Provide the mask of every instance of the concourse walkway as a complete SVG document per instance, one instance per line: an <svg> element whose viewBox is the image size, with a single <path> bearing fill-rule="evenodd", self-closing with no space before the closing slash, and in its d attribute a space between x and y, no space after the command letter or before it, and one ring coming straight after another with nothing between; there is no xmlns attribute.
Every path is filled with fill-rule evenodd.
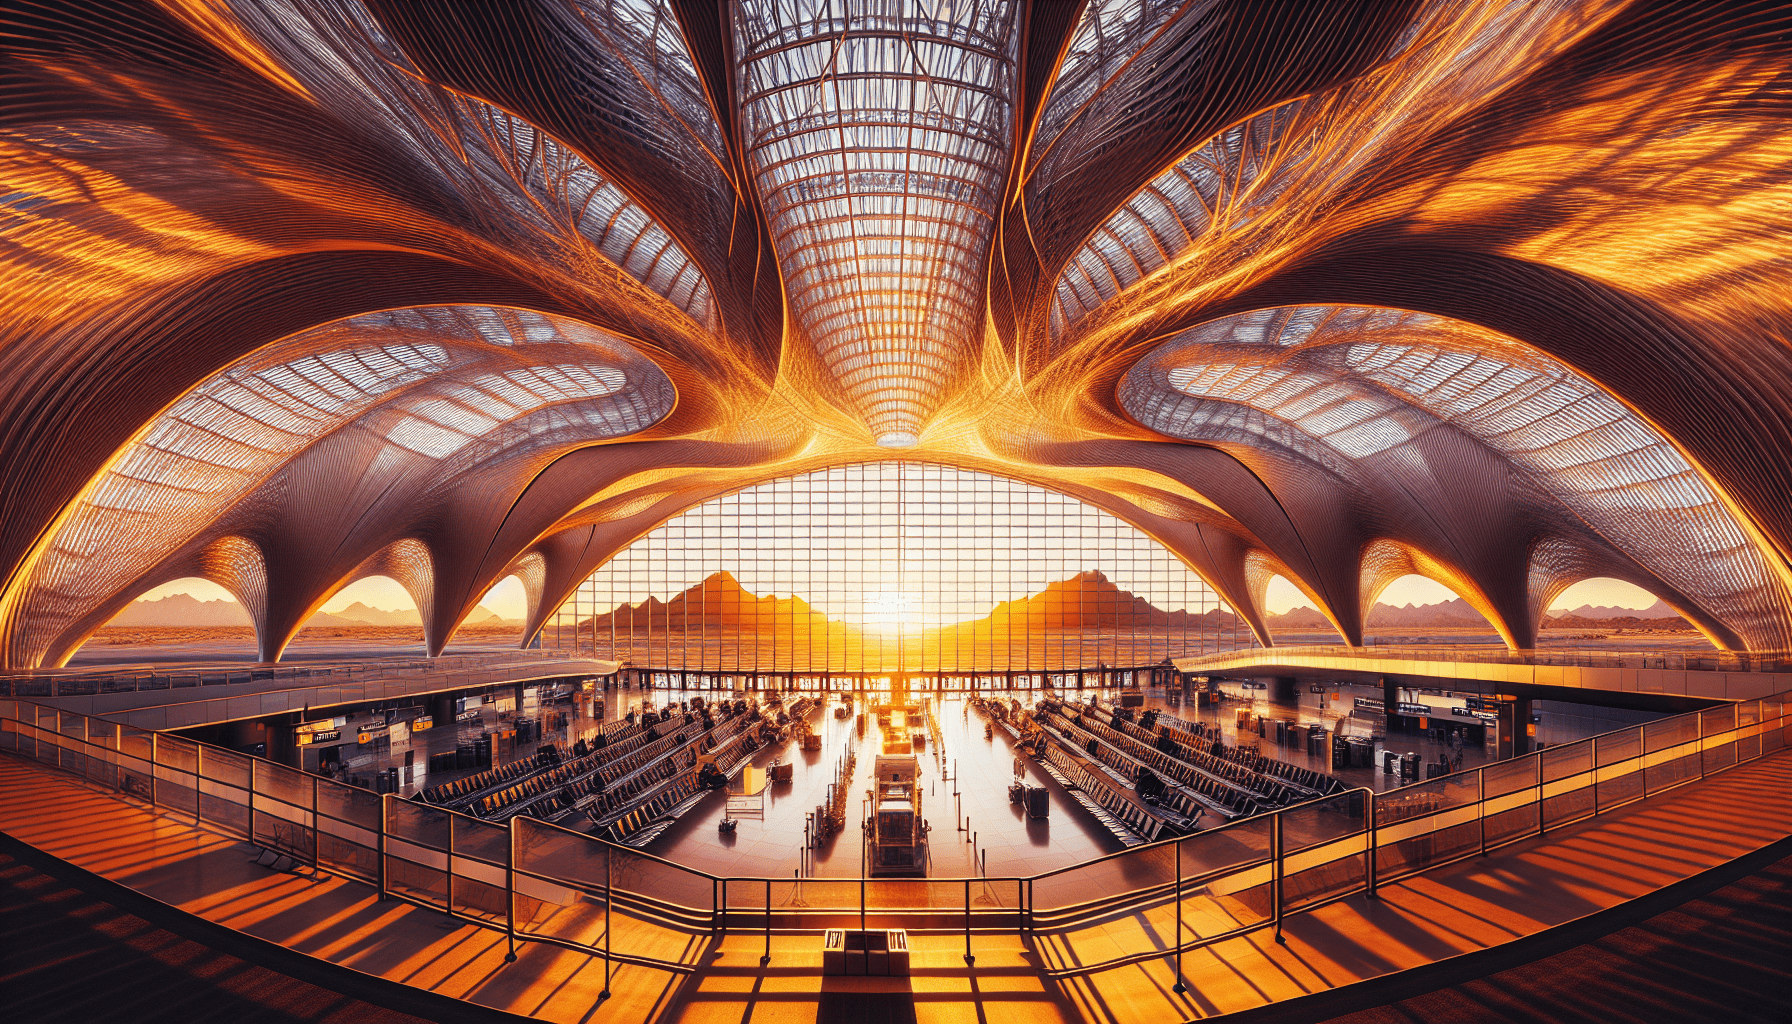
<svg viewBox="0 0 1792 1024"><path fill-rule="evenodd" d="M1122 917L1031 950L1014 934L974 936L975 966L965 965L962 934L915 935L912 978L822 978L817 934L771 935L771 966L760 967L765 938L752 930L693 941L678 957L694 968L688 976L628 965L615 969L609 1000L599 1000L606 976L603 961L559 947L519 942L517 962L505 963L505 935L402 902L380 902L373 887L325 874L312 877L260 868L246 845L41 764L0 754L0 831L37 849L215 923L354 970L474 1003L552 1021L806 1022L820 1020L954 1022L1087 1021L1146 1024L1242 1011L1274 1012L1273 1004L1486 950L1598 913L1762 849L1792 834L1792 752L1782 752L1587 820L1385 886L1377 900L1358 895L1288 919L1280 946L1266 928L1184 955L1185 994L1175 993L1172 967L1160 960L1052 981L1041 975L1041 955L1056 963L1098 960L1122 950L1162 948L1173 939L1155 913ZM619 913L614 948L626 951L636 925Z"/></svg>

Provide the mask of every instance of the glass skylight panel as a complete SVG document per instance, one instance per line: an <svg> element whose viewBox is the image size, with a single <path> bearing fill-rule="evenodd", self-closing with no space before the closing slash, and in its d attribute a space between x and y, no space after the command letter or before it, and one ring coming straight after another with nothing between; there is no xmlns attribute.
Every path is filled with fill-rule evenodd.
<svg viewBox="0 0 1792 1024"><path fill-rule="evenodd" d="M934 9L917 1L892 6L852 2L831 6L743 3L735 19L747 138L797 322L828 368L842 381L876 436L905 442L918 433L947 378L980 341L982 264L1006 161L1008 103L1005 90L1012 72L1011 4L973 1ZM1005 40L992 55L967 42L992 36ZM867 363L855 355L869 348L875 353ZM877 373L852 373L853 367L876 367Z"/></svg>

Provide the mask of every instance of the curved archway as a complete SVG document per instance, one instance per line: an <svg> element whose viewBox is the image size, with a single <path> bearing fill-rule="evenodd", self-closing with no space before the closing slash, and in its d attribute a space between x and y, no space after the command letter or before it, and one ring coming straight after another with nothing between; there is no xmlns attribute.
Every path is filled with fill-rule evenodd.
<svg viewBox="0 0 1792 1024"><path fill-rule="evenodd" d="M1365 609L1365 632L1383 634L1414 629L1472 630L1501 636L1500 627L1450 585L1424 575L1408 572L1388 582Z"/></svg>
<svg viewBox="0 0 1792 1024"><path fill-rule="evenodd" d="M1684 642L1698 647L1703 631L1660 596L1632 582L1608 577L1593 577L1580 580L1558 594L1545 612L1541 630L1557 630L1563 635L1580 635L1589 630L1675 634L1684 637Z"/></svg>
<svg viewBox="0 0 1792 1024"><path fill-rule="evenodd" d="M409 589L396 578L382 574L360 576L337 591L306 619L303 629L331 628L342 629L375 628L379 629L400 628L422 630L423 621L419 604Z"/></svg>
<svg viewBox="0 0 1792 1024"><path fill-rule="evenodd" d="M255 655L256 636L253 610L241 603L232 591L217 582L200 576L187 576L154 585L133 597L98 627L88 630L60 657L61 662L98 663L110 660L106 649L120 644L134 651L133 658L141 661L143 648L158 650L200 644L224 654Z"/></svg>
<svg viewBox="0 0 1792 1024"><path fill-rule="evenodd" d="M1278 643L1318 639L1319 642L1331 642L1340 636L1336 627L1308 595L1281 573L1273 573L1265 586L1262 602L1265 624Z"/></svg>
<svg viewBox="0 0 1792 1024"><path fill-rule="evenodd" d="M456 627L444 647L462 649L497 646L515 647L537 597L531 593L520 569L504 576L487 589L474 607Z"/></svg>

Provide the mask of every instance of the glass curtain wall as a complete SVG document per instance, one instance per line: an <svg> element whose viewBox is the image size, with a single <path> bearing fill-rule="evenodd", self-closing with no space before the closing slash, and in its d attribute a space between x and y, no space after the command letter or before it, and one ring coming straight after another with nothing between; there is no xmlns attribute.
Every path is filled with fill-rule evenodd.
<svg viewBox="0 0 1792 1024"><path fill-rule="evenodd" d="M677 671L878 673L1033 672L1150 665L1172 658L1252 646L1255 641L1206 583L1164 547L1139 530L1076 499L1029 484L938 464L893 461L850 465L772 481L715 499L677 516L626 548L586 580L546 625L543 642L588 656Z"/></svg>

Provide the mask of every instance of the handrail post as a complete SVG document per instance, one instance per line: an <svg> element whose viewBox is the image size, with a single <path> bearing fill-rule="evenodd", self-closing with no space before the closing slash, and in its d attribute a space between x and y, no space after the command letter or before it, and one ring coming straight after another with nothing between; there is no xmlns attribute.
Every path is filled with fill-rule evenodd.
<svg viewBox="0 0 1792 1024"><path fill-rule="evenodd" d="M256 845L255 818L255 779L254 760L250 759L248 767L247 806L248 833L247 838L251 845ZM1703 763L1702 752L1701 754L1701 768ZM85 733L85 722L83 727Z"/></svg>
<svg viewBox="0 0 1792 1024"><path fill-rule="evenodd" d="M760 959L761 967L769 965L771 959L770 950L771 920L772 913L771 892L771 882L769 878L765 880L764 933L764 951Z"/></svg>
<svg viewBox="0 0 1792 1024"><path fill-rule="evenodd" d="M1705 779L1704 736L1703 720L1705 711L1701 710L1693 712L1697 726L1698 741L1696 745L1698 752L1699 778Z"/></svg>
<svg viewBox="0 0 1792 1024"><path fill-rule="evenodd" d="M380 796L380 827L378 835L378 874L379 898L382 903L389 898L388 857L388 826L387 821L388 811L387 804L390 794Z"/></svg>
<svg viewBox="0 0 1792 1024"><path fill-rule="evenodd" d="M159 764L159 733L152 731L150 735L150 770L148 774L150 779L149 794L151 806L159 806L158 799L158 775L157 768Z"/></svg>
<svg viewBox="0 0 1792 1024"><path fill-rule="evenodd" d="M446 881L446 896L447 912L451 917L456 916L454 897L454 869L453 865L455 848L454 835L455 830L453 815L450 811L447 822L448 828L448 838L445 867Z"/></svg>
<svg viewBox="0 0 1792 1024"><path fill-rule="evenodd" d="M1272 889L1272 902L1274 921L1274 940L1280 944L1286 944L1282 935L1283 905L1283 880L1284 876L1283 851L1284 844L1283 827L1283 812L1277 811L1272 822L1273 866Z"/></svg>
<svg viewBox="0 0 1792 1024"><path fill-rule="evenodd" d="M1646 772L1647 768L1646 758L1648 753L1646 745L1646 735L1644 727L1640 725L1637 727L1638 741L1638 772L1641 778L1641 789L1642 799L1647 799L1648 795L1647 776Z"/></svg>
<svg viewBox="0 0 1792 1024"><path fill-rule="evenodd" d="M517 960L516 948L516 894L515 875L517 844L516 815L506 821L507 832L506 866L506 923L507 953L505 959L508 964ZM450 836L452 841L452 818Z"/></svg>
<svg viewBox="0 0 1792 1024"><path fill-rule="evenodd" d="M1541 753L1535 753L1531 755L1536 761L1536 794L1538 835L1542 836L1545 831L1544 798L1544 776Z"/></svg>
<svg viewBox="0 0 1792 1024"><path fill-rule="evenodd" d="M319 867L320 825L320 819L318 811L318 796L319 780L315 777L311 777L312 800L311 839L311 865L314 871Z"/></svg>
<svg viewBox="0 0 1792 1024"><path fill-rule="evenodd" d="M1175 887L1176 922L1175 965L1175 980L1172 991L1179 995L1186 993L1182 970L1182 934L1183 930L1182 885L1182 843L1179 838L1175 844L1175 868L1176 872Z"/></svg>
<svg viewBox="0 0 1792 1024"><path fill-rule="evenodd" d="M1368 824L1367 837L1367 876L1366 895L1371 898L1378 898L1378 829L1375 793L1371 790L1366 796L1366 812Z"/></svg>
<svg viewBox="0 0 1792 1024"><path fill-rule="evenodd" d="M975 958L971 950L971 917L970 894L970 882L968 878L964 880L964 922L965 950L964 959L967 965L974 965Z"/></svg>
<svg viewBox="0 0 1792 1024"><path fill-rule="evenodd" d="M1597 735L1588 741L1592 764L1591 769L1592 778L1591 782L1592 794L1593 816L1600 814L1598 785L1599 781L1599 745Z"/></svg>
<svg viewBox="0 0 1792 1024"><path fill-rule="evenodd" d="M611 993L610 986L613 967L612 953L613 911L614 894L613 889L613 864L615 849L611 846L605 846L605 919L604 950L605 972L604 987L600 993L600 999L608 999Z"/></svg>
<svg viewBox="0 0 1792 1024"><path fill-rule="evenodd" d="M1487 853L1486 824L1487 811L1486 806L1485 775L1485 767L1477 769L1477 820L1479 835L1480 855L1484 857Z"/></svg>

